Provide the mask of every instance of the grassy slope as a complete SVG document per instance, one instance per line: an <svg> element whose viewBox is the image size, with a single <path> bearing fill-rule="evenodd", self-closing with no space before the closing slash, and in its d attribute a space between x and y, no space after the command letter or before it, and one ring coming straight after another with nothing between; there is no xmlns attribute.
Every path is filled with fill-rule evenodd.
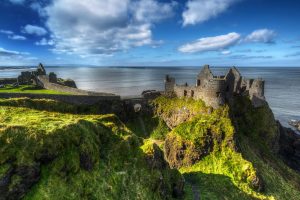
<svg viewBox="0 0 300 200"><path fill-rule="evenodd" d="M65 94L65 95L69 93L60 92L52 90L42 89L32 85L23 85L16 87L10 86L12 85L8 85L4 87L6 88L0 88L0 93L22 93L39 94L61 94L61 95Z"/></svg>
<svg viewBox="0 0 300 200"><path fill-rule="evenodd" d="M244 110L246 117L237 118L237 125L233 127L233 121L229 116L229 111L228 106L215 111L211 114L200 114L175 128L168 136L174 135L178 138L178 142L186 140L192 142L201 148L201 144L209 131L213 133L212 138L215 144L214 149L211 153L192 166L184 167L180 169L188 182L186 199L192 199L192 193L191 184L199 187L202 199L296 199L300 196L300 176L281 162L271 151L271 144L276 137L274 124L274 120L269 110L265 108L248 110ZM197 102L192 100L178 99L169 99L162 97L154 101L160 114L171 115L174 110L179 109L183 106L195 109L194 112L206 110ZM265 188L264 192L256 192L251 185L251 181L255 181L256 176L262 178ZM235 109L240 110L247 105L241 105ZM216 145L216 143L221 136L222 142ZM234 149L240 149L241 154Z"/></svg>
<svg viewBox="0 0 300 200"><path fill-rule="evenodd" d="M30 166L35 165L40 162L41 158L46 154L54 159L49 160L49 164L42 164L41 179L31 190L24 199L159 199L163 197L157 184L161 177L164 177L164 181L170 190L171 184L169 170L162 170L150 169L144 159L145 155L142 148L140 148L141 143L140 139L127 129L118 119L115 115L82 115L68 114L31 109L24 107L14 107L1 105L0 110L0 177L7 171L10 166ZM82 169L80 165L80 155L83 153L89 155L94 166L91 172ZM13 188L20 181L20 177L14 176L9 188ZM31 107L35 103L39 105L40 101L31 101ZM42 101L45 107L46 103Z"/></svg>

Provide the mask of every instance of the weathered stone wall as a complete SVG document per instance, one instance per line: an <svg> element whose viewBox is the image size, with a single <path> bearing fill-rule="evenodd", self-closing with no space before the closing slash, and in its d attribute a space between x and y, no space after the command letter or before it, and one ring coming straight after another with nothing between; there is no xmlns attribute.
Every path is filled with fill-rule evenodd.
<svg viewBox="0 0 300 200"><path fill-rule="evenodd" d="M68 93L76 95L81 95L98 96L114 96L114 94L106 93L100 93L83 90L75 88L69 87L54 83L49 82L49 80L48 76L44 75L39 75L37 79L37 84L42 87L46 89L53 90L57 91L62 92Z"/></svg>
<svg viewBox="0 0 300 200"><path fill-rule="evenodd" d="M171 77L170 77L167 75L165 79L165 91L168 92L172 92L174 91L175 83L175 78Z"/></svg>
<svg viewBox="0 0 300 200"><path fill-rule="evenodd" d="M175 85L175 79L168 76L166 77L165 86L166 91L173 91L179 97L190 97L196 99L202 99L206 104L215 108L219 107L220 105L224 105L226 101L229 102L234 94L243 95L247 92L252 100L253 106L258 106L263 105L265 100L264 93L264 81L260 79L253 79L247 80L243 78L238 70L234 67L230 69L226 76L214 76L210 69L208 65L206 65L197 76L196 86L180 85Z"/></svg>
<svg viewBox="0 0 300 200"><path fill-rule="evenodd" d="M92 105L96 103L101 101L114 100L120 100L120 96L96 96L76 95L64 95L44 94L34 94L14 93L0 93L0 98L17 98L26 97L34 99L50 99L59 101L63 102L68 103L79 105Z"/></svg>
<svg viewBox="0 0 300 200"><path fill-rule="evenodd" d="M17 78L1 78L0 81L1 86L3 84L12 84L17 82Z"/></svg>

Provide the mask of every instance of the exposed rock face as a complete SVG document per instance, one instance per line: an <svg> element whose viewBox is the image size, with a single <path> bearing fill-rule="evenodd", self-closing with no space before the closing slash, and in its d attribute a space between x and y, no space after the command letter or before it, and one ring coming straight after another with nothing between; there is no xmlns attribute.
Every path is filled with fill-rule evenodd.
<svg viewBox="0 0 300 200"><path fill-rule="evenodd" d="M300 120L291 120L289 123L290 125L294 127L299 131L300 131Z"/></svg>
<svg viewBox="0 0 300 200"><path fill-rule="evenodd" d="M213 144L209 137L205 138L203 144L200 148L196 146L193 142L180 138L180 136L170 134L166 137L164 148L167 161L168 160L170 167L175 168L179 168L183 166L190 166L194 164L206 155L210 153L212 150Z"/></svg>
<svg viewBox="0 0 300 200"><path fill-rule="evenodd" d="M40 177L40 168L37 164L36 166L21 166L13 168L11 168L7 171L3 177L0 177L0 200L9 199L7 200L14 199L21 199L29 190L35 183L37 183Z"/></svg>
<svg viewBox="0 0 300 200"><path fill-rule="evenodd" d="M280 146L279 153L283 158L284 161L292 168L300 172L300 135L299 135L294 131L291 129L283 127L278 121L278 125L280 133L280 138L279 142Z"/></svg>
<svg viewBox="0 0 300 200"><path fill-rule="evenodd" d="M151 153L146 155L146 160L148 164L148 166L152 169L157 169L161 171L166 170L170 171L171 172L170 177L170 182L165 182L164 178L162 173L161 176L158 180L156 185L155 183L155 188L152 189L155 190L159 190L159 191L162 195L163 196L167 196L170 190L171 189L172 196L175 198L181 197L183 195L184 187L184 180L180 173L175 169L171 170L168 164L165 160L163 151L159 148L157 144L153 143L152 145L152 149ZM170 184L171 188L170 189L168 185Z"/></svg>

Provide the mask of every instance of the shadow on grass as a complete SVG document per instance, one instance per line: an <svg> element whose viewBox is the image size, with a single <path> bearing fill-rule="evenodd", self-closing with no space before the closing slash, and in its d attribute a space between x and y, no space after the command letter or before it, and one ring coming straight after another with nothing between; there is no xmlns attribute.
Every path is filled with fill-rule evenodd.
<svg viewBox="0 0 300 200"><path fill-rule="evenodd" d="M187 187L190 188L185 190L188 191L186 195L186 199L191 199L196 200L195 196L199 195L201 200L206 199L210 200L212 199L216 199L220 200L225 199L236 200L240 200L255 199L255 198L245 193L235 186L230 178L226 176L217 174L208 174L200 172L192 172L183 174L185 178Z"/></svg>

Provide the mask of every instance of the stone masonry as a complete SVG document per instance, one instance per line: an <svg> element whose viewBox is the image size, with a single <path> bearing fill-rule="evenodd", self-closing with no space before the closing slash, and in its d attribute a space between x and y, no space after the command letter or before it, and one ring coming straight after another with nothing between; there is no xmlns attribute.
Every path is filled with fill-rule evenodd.
<svg viewBox="0 0 300 200"><path fill-rule="evenodd" d="M181 85L177 85L174 78L167 75L165 79L165 93L174 93L178 97L189 97L195 99L200 99L204 101L207 105L216 108L232 100L233 95L248 95L250 98L254 106L257 107L261 106L265 103L264 90L264 80L260 79L245 79L235 67L231 68L226 75L222 76L214 76L210 69L209 65L205 65L198 75L196 81L196 85L190 86L187 84Z"/></svg>

